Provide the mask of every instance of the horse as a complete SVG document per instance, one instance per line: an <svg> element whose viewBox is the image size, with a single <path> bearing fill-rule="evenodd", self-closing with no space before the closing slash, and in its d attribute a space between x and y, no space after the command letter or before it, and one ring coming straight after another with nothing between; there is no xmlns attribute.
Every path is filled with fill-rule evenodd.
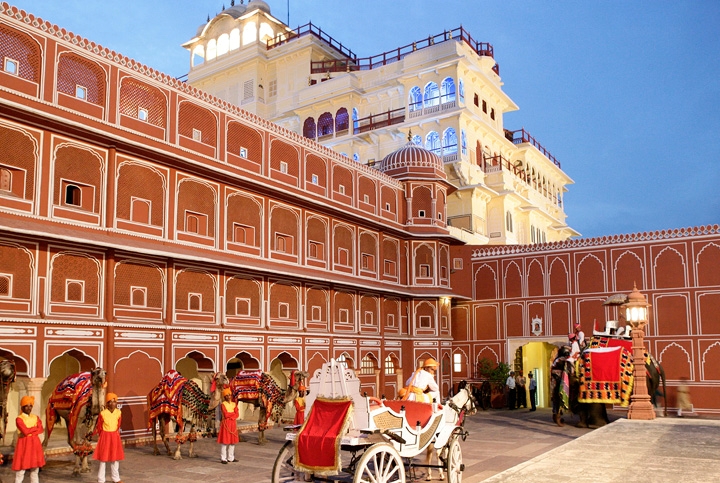
<svg viewBox="0 0 720 483"><path fill-rule="evenodd" d="M14 382L16 375L16 370L14 361L5 359L0 361L0 441L4 441L7 425L8 412L7 407L8 396L10 391L10 384Z"/></svg>
<svg viewBox="0 0 720 483"><path fill-rule="evenodd" d="M196 383L181 376L177 371L170 370L162 379L158 385L154 387L148 395L148 427L152 429L152 435L154 447L154 455L160 454L157 442L157 427L159 426L161 439L169 456L176 460L182 459L180 448L186 441L190 442L188 457L193 458L198 456L194 451L194 443L197 438L196 426L203 424L206 432L210 433L214 427L213 419L215 414L215 409L220 403L222 399L221 394L224 386L228 385L228 378L223 372L214 373L210 394L205 394ZM173 419L178 427L175 439L177 447L173 455L167 439L167 427ZM185 423L190 423L190 430L187 435L183 432Z"/></svg>
<svg viewBox="0 0 720 483"><path fill-rule="evenodd" d="M446 421L445 424L454 424L459 427L464 426L464 418L477 412L478 403L474 396L474 390L472 386L465 381L461 381L458 385L458 389L457 393L446 401L445 405L454 410L456 414L454 421ZM428 481L432 480L432 473L433 467L431 464L434 454L437 458L438 462L443 463L443 466L447 466L447 460L451 456L447 454L447 445L442 448L438 451L432 444L427 449L426 453L425 464L428 468L426 479ZM444 481L445 477L442 467L438 467L439 479ZM456 481L456 479L452 479L448 478L448 481Z"/></svg>
<svg viewBox="0 0 720 483"><path fill-rule="evenodd" d="M230 382L230 386L234 400L252 405L259 408L258 430L259 434L258 444L262 445L268 442L264 433L268 426L268 421L271 417L275 423L279 422L287 404L295 399L298 394L298 388L303 380L307 378L307 373L302 371L293 371L288 389L284 391L269 374L259 371L240 371Z"/></svg>
<svg viewBox="0 0 720 483"><path fill-rule="evenodd" d="M68 443L72 448L76 457L73 472L73 476L90 471L87 458L92 451L86 439L92 432L96 424L98 415L104 406L106 373L104 369L97 367L91 371L71 375L58 384L50 397L46 410L46 420L45 437L42 448L46 448L51 434L56 421L61 418L65 420L68 432Z"/></svg>

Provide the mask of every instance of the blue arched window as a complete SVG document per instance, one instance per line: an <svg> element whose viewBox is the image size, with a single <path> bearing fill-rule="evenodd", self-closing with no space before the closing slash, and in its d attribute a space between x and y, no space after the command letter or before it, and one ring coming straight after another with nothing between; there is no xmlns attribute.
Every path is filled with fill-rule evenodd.
<svg viewBox="0 0 720 483"><path fill-rule="evenodd" d="M426 149L438 155L442 154L441 153L441 147L439 133L432 131L427 134L425 144L425 149Z"/></svg>
<svg viewBox="0 0 720 483"><path fill-rule="evenodd" d="M310 139L316 139L316 126L314 118L310 117L304 121L303 132L303 136Z"/></svg>
<svg viewBox="0 0 720 483"><path fill-rule="evenodd" d="M335 123L335 132L343 132L348 130L349 125L348 112L346 108L342 107L336 112Z"/></svg>
<svg viewBox="0 0 720 483"><path fill-rule="evenodd" d="M333 123L334 125L332 114L328 112L325 112L319 117L318 122L318 136L320 137L334 134L333 133Z"/></svg>
<svg viewBox="0 0 720 483"><path fill-rule="evenodd" d="M412 112L417 110L421 110L423 106L423 98L422 93L419 87L415 86L410 90L408 101L409 105L409 111Z"/></svg>
<svg viewBox="0 0 720 483"><path fill-rule="evenodd" d="M466 132L463 128L463 130L461 130L461 145L462 153L463 155L467 155L467 139Z"/></svg>
<svg viewBox="0 0 720 483"><path fill-rule="evenodd" d="M419 146L422 146L422 138L421 136L416 134L417 135L413 135L411 140L412 144Z"/></svg>
<svg viewBox="0 0 720 483"><path fill-rule="evenodd" d="M424 97L424 107L435 106L439 104L439 92L438 85L434 82L430 82L425 86Z"/></svg>
<svg viewBox="0 0 720 483"><path fill-rule="evenodd" d="M452 128L447 128L443 134L443 154L447 155L450 154L457 154L457 138L456 131Z"/></svg>
<svg viewBox="0 0 720 483"><path fill-rule="evenodd" d="M353 108L352 110L353 130L354 133L357 133L358 128L358 124L359 114L357 108Z"/></svg>
<svg viewBox="0 0 720 483"><path fill-rule="evenodd" d="M458 93L460 101L464 102L465 101L464 84L463 80L459 78L458 83Z"/></svg>
<svg viewBox="0 0 720 483"><path fill-rule="evenodd" d="M441 103L446 103L450 102L455 101L456 95L454 79L450 77L443 79L441 86Z"/></svg>

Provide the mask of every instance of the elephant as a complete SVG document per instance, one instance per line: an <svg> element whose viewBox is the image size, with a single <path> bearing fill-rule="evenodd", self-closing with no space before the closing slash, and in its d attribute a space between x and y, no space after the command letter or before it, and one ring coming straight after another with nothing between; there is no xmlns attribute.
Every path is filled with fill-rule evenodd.
<svg viewBox="0 0 720 483"><path fill-rule="evenodd" d="M610 422L607 413L606 403L599 403L578 402L581 383L572 363L567 361L570 351L568 345L560 349L551 369L551 398L553 405L553 421L559 426L564 426L563 409L568 410L579 417L577 427L586 428L595 428L603 426ZM664 403L664 415L667 416L666 384L665 373L661 365L653 356L649 355L646 365L647 387L653 406L657 405L656 397L661 384Z"/></svg>

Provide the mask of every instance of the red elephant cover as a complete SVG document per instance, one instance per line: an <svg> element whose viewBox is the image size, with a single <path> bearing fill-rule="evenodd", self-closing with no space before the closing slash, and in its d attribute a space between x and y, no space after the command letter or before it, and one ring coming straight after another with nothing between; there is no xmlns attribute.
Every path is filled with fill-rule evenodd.
<svg viewBox="0 0 720 483"><path fill-rule="evenodd" d="M578 360L578 374L580 385L578 401L582 403L605 403L618 404L624 407L628 405L632 393L633 377L633 371L632 352L628 346L629 341L622 340L620 344L616 338L601 337L592 339L589 349L583 352Z"/></svg>

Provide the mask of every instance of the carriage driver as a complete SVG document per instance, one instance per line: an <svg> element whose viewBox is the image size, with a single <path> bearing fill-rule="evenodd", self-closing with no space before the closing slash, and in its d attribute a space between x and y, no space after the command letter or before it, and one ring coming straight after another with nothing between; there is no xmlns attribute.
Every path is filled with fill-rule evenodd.
<svg viewBox="0 0 720 483"><path fill-rule="evenodd" d="M439 365L435 359L431 358L427 358L424 362L422 368L418 369L406 383L408 387L408 393L407 400L413 400L430 403L434 400L439 403L440 397L439 387L435 379L435 374Z"/></svg>

